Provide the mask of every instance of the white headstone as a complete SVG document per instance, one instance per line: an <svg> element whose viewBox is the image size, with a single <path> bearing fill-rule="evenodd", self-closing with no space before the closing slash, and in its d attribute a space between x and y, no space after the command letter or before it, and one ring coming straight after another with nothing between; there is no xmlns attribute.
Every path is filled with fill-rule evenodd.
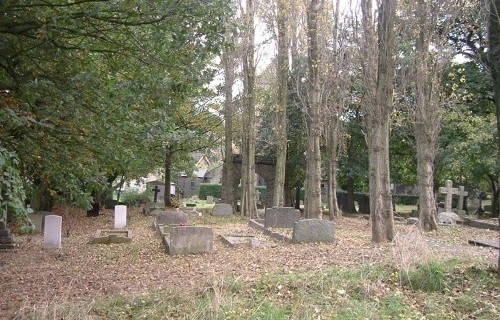
<svg viewBox="0 0 500 320"><path fill-rule="evenodd" d="M445 187L440 187L439 190L440 193L445 194L445 212L451 212L452 206L452 196L453 194L457 194L458 190L457 188L453 188L452 185L452 181L450 180L446 180L446 182Z"/></svg>
<svg viewBox="0 0 500 320"><path fill-rule="evenodd" d="M44 232L44 248L49 249L54 249L61 248L61 237L62 221L62 217L57 215L48 215L45 217Z"/></svg>
<svg viewBox="0 0 500 320"><path fill-rule="evenodd" d="M115 208L115 217L114 228L117 229L123 228L126 227L126 222L127 216L126 218L127 211L127 207L124 205L116 205Z"/></svg>

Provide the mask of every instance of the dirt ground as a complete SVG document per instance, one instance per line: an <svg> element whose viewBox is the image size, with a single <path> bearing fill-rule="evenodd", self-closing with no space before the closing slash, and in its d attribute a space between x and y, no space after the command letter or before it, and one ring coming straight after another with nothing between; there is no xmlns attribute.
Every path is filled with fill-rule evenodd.
<svg viewBox="0 0 500 320"><path fill-rule="evenodd" d="M198 225L210 225L214 231L214 253L171 257L166 253L159 236L152 227L153 217L142 215L142 209L133 208L128 210L128 228L133 232L133 242L128 244L94 245L88 244L96 229L113 229L113 212L109 209L96 218L87 218L83 211L71 211L73 224L70 237L63 236L62 249L52 250L43 249L43 235L17 236L19 248L0 253L0 319L12 319L24 307L47 304L56 301L84 301L97 296L108 296L116 294L139 294L154 290L184 289L189 290L198 288L211 279L230 276L241 281L251 281L267 273L318 271L333 266L353 267L368 263L373 264L393 263L405 256L420 256L423 252L439 259L453 257L477 260L495 266L498 259L498 249L468 245L468 239L486 239L498 241L498 231L483 230L459 225L452 227L441 227L439 231L421 236L414 227L396 222L397 240L390 244L376 245L371 243L371 229L368 221L360 218L341 218L336 223L336 242L329 244L291 244L277 241L250 227L240 218L198 217L190 216L188 223ZM222 242L220 235L255 235L262 245L255 248L232 248ZM63 234L69 220L63 218ZM62 215L63 209L54 212Z"/></svg>

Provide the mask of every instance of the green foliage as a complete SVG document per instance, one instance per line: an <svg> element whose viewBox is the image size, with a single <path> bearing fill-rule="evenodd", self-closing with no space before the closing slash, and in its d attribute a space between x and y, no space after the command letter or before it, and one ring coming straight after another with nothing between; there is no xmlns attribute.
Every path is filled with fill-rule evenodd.
<svg viewBox="0 0 500 320"><path fill-rule="evenodd" d="M29 219L29 214L33 211L25 205L26 197L22 179L19 173L20 163L16 153L7 151L4 147L0 147L0 177L1 181L0 186L0 221L5 222L7 215L7 210L12 210L18 220L25 220L27 223Z"/></svg>
<svg viewBox="0 0 500 320"><path fill-rule="evenodd" d="M137 207L151 200L152 196L152 192L151 191L139 192L138 190L132 189L126 189L120 196L120 202L121 202L130 207Z"/></svg>
<svg viewBox="0 0 500 320"><path fill-rule="evenodd" d="M221 198L222 186L221 184L213 183L201 183L199 189L199 194L198 194L200 199L206 199L207 196L212 196L216 198Z"/></svg>

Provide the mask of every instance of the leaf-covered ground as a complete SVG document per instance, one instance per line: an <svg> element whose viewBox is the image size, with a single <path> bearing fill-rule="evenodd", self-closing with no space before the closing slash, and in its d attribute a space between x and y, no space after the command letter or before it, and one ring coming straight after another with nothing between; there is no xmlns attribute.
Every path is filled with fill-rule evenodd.
<svg viewBox="0 0 500 320"><path fill-rule="evenodd" d="M142 215L141 210L132 208L128 212L128 227L133 233L133 242L128 244L94 245L88 244L96 229L113 229L113 211L107 210L97 218L86 218L84 212L73 210L71 214L72 226L70 236L62 238L62 249L44 250L42 235L16 236L20 246L14 250L0 253L0 319L13 319L24 308L47 305L56 301L84 301L98 297L118 294L138 295L157 290L181 289L187 291L194 290L210 277L229 277L250 283L261 277L274 273L290 273L326 270L333 266L354 268L368 264L402 264L428 254L434 259L459 258L495 266L498 258L498 250L484 247L475 247L468 244L468 239L488 239L498 241L498 232L461 226L442 227L439 231L419 236L414 227L403 224L396 224L398 235L393 244L375 245L371 243L371 230L368 220L357 218L341 218L336 224L336 241L332 244L290 244L277 241L248 226L245 220L240 217L227 218L206 216L190 216L189 224L212 226L215 236L214 253L182 256L169 256L165 251L159 236L152 227L153 217ZM221 242L220 235L256 235L262 246L254 248L232 248ZM63 219L63 233L66 229L67 219ZM496 296L500 300L500 292L492 292ZM63 215L63 209L54 212Z"/></svg>

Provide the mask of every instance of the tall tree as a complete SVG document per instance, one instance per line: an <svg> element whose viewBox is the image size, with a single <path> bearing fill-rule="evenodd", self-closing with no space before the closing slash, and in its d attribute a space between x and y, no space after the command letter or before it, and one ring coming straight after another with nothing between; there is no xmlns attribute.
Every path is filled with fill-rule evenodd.
<svg viewBox="0 0 500 320"><path fill-rule="evenodd" d="M414 9L416 13L416 22L415 27L416 37L413 66L414 81L413 85L414 99L413 113L414 117L413 124L416 142L419 195L419 227L426 231L437 230L437 225L435 219L436 211L434 191L434 168L439 132L441 127L442 109L441 79L446 66L451 60L451 54L444 46L447 40L438 35L445 34L447 19L444 15L450 12L443 12L444 8L454 7L445 1L433 2L418 0Z"/></svg>
<svg viewBox="0 0 500 320"><path fill-rule="evenodd" d="M255 171L255 97L254 93L255 81L255 63L254 59L255 49L255 34L254 17L255 9L253 0L246 0L243 47L244 46L243 60L244 94L244 114L242 130L242 180L241 213L251 218L256 216Z"/></svg>
<svg viewBox="0 0 500 320"><path fill-rule="evenodd" d="M394 26L395 20L396 4L395 0L380 0L378 10L378 20L375 28L371 0L361 0L363 18L362 22L363 34L363 47L362 52L365 94L364 98L364 111L366 119L366 136L369 152L369 180L372 233L372 241L378 243L392 240L394 236L394 226L392 200L390 188L389 153L389 143L390 117L392 106L395 66L395 43L396 35ZM372 31L377 29L377 35Z"/></svg>
<svg viewBox="0 0 500 320"><path fill-rule="evenodd" d="M321 126L320 110L321 106L321 96L320 92L321 88L319 69L320 65L320 51L318 37L318 17L324 5L324 0L310 0L308 5L307 20L308 48L308 98L306 112L307 136L307 162L305 190L305 213L308 218L322 218L321 187L321 153L320 148Z"/></svg>
<svg viewBox="0 0 500 320"><path fill-rule="evenodd" d="M273 206L284 206L284 195L285 175L287 148L287 116L286 111L287 107L288 85L288 71L289 67L288 50L288 5L286 0L277 0L277 9L278 48L277 57L278 61L277 66L278 89L276 111L276 123L275 128L277 139L276 168L273 202Z"/></svg>

